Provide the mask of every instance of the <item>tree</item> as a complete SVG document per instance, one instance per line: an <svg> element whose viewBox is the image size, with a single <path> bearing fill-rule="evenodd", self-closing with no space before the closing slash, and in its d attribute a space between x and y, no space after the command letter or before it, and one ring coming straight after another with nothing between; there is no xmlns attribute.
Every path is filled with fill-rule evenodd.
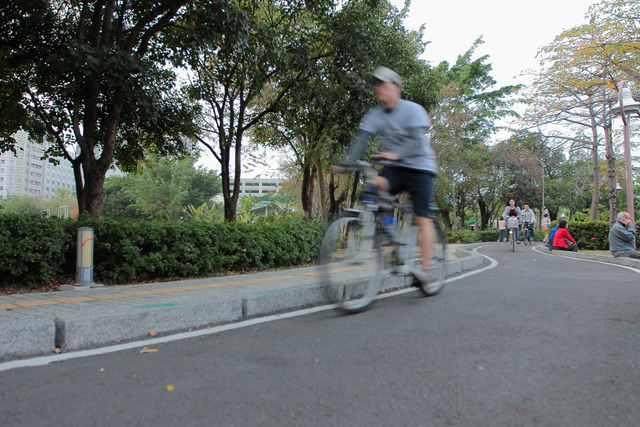
<svg viewBox="0 0 640 427"><path fill-rule="evenodd" d="M433 102L436 92L424 81L428 78L429 67L418 59L424 48L421 32L407 32L402 23L407 10L399 11L387 1L372 2L346 1L340 8L327 15L326 19L320 22L313 39L315 58L310 76L307 80L299 82L283 99L277 111L264 117L252 135L261 143L276 147L288 146L294 152L300 177L301 197L304 215L311 218L316 208L323 219L335 213L350 199L355 202L355 189L360 177L337 177L330 173L329 166L338 163L356 132L360 120L366 111L377 104L370 83L370 74L378 65L385 64L406 76L405 95L414 96L416 101Z"/></svg>
<svg viewBox="0 0 640 427"><path fill-rule="evenodd" d="M435 199L440 208L446 226L457 228L457 215L464 221L465 207L474 201L480 200L483 220L482 226L486 226L490 215L487 205L490 198L495 198L495 188L488 187L485 173L490 157L488 149L489 139L497 130L497 119L518 115L510 109L511 102L509 98L520 86L510 86L494 89L495 81L491 76L492 66L487 63L488 55L473 60L475 50L482 40L478 39L467 52L458 56L456 63L450 66L447 62L441 62L435 70L440 88L438 105L432 110L433 130L432 144L436 153L439 167L439 181ZM448 217L453 212L453 221Z"/></svg>
<svg viewBox="0 0 640 427"><path fill-rule="evenodd" d="M330 2L319 0L310 1L288 0L277 2L266 0L230 1L223 17L222 32L217 39L198 44L201 39L197 24L193 28L191 42L195 47L185 54L185 60L195 73L189 92L193 99L202 101L206 107L202 122L202 130L211 136L198 139L206 146L220 163L225 207L225 218L230 221L234 219L240 190L243 138L266 115L276 110L281 100L297 83L306 81L313 63L314 53L312 40L316 33L317 19L322 16ZM198 19L208 19L208 11L202 8ZM230 186L232 175L234 186Z"/></svg>
<svg viewBox="0 0 640 427"><path fill-rule="evenodd" d="M41 215L44 205L42 198L14 196L10 196L0 200L0 213L37 216Z"/></svg>
<svg viewBox="0 0 640 427"><path fill-rule="evenodd" d="M105 206L110 208L104 215L127 217L135 216L150 219L178 220L183 215L183 210L189 206L200 206L204 203L210 206L212 197L221 192L221 182L214 172L195 166L196 159L187 157L176 160L152 158L141 174L122 177L110 177L106 188L118 190L108 192L109 199L105 199Z"/></svg>
<svg viewBox="0 0 640 427"><path fill-rule="evenodd" d="M116 160L122 170L134 170L148 149L164 154L181 154L187 152L184 137L196 133L192 125L193 110L174 91L175 74L164 66L171 52L165 43L165 34L186 12L187 0L166 0L153 2L99 1L68 2L60 0L26 0L4 2L1 11L3 29L9 28L8 38L1 46L0 80L4 82L0 90L4 123L2 127L2 151L11 150L15 141L9 140L9 134L19 128L26 130L33 139L47 138L53 144L47 155L51 157L62 156L71 162L74 170L79 210L96 218L103 215L103 186L106 172ZM209 6L214 9L224 9L224 1L215 1Z"/></svg>
<svg viewBox="0 0 640 427"><path fill-rule="evenodd" d="M622 77L626 80L640 81L640 39L638 35L640 31L640 5L637 1L619 0L602 0L590 7L587 15L591 25L596 25L598 38L589 37L585 39L592 41L584 51L585 54L596 55L600 61L608 64L622 74Z"/></svg>
<svg viewBox="0 0 640 427"><path fill-rule="evenodd" d="M616 168L611 131L610 112L612 104L617 100L616 81L640 76L640 61L636 58L640 47L637 23L640 18L640 3L615 0L604 0L589 9L589 23L564 31L551 44L541 50L543 68L534 84L530 110L527 115L530 123L545 129L547 137L556 141L556 145L569 144L574 147L590 149L593 181L590 220L597 217L600 185L599 148L604 145L607 164L608 191L610 222L615 221L617 206L616 179Z"/></svg>

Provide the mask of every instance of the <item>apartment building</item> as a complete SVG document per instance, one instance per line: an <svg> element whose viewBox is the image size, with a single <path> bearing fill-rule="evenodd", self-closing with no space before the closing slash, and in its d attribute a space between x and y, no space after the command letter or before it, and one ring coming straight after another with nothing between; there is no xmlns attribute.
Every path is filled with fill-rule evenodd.
<svg viewBox="0 0 640 427"><path fill-rule="evenodd" d="M20 131L14 136L17 141L17 156L10 152L0 154L0 198L5 198L13 195L25 197L40 197L46 200L55 197L55 188L62 188L69 189L75 196L75 181L71 164L63 158L57 166L41 158L48 147L48 143L40 144L29 139L26 132Z"/></svg>

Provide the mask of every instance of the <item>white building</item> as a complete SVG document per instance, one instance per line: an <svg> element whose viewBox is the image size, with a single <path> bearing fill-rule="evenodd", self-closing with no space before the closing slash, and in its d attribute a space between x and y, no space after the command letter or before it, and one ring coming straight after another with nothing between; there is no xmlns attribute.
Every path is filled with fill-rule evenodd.
<svg viewBox="0 0 640 427"><path fill-rule="evenodd" d="M283 180L281 179L270 179L257 178L253 179L240 179L240 197L245 196L260 196L269 193L277 193L281 188ZM233 179L230 183L230 189L233 189L234 182Z"/></svg>
<svg viewBox="0 0 640 427"><path fill-rule="evenodd" d="M46 200L55 197L54 189L59 188L69 189L72 195L75 195L75 181L71 164L64 159L60 159L60 164L56 166L41 158L49 146L47 142L40 144L29 140L27 133L20 131L14 136L17 142L16 148L17 156L10 152L0 153L0 198L5 198L13 195L25 197L40 197Z"/></svg>

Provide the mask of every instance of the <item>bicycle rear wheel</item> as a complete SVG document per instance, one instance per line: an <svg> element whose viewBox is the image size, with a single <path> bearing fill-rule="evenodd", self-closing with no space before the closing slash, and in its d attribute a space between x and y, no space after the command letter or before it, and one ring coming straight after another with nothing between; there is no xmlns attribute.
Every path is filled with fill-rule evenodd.
<svg viewBox="0 0 640 427"><path fill-rule="evenodd" d="M437 223L438 222L433 221L434 233L434 244L432 249L431 264L429 271L433 278L434 279L426 283L421 283L421 289L426 296L435 296L441 291L444 286L447 273L447 254L446 250L447 242L445 234Z"/></svg>
<svg viewBox="0 0 640 427"><path fill-rule="evenodd" d="M380 291L383 278L383 265L378 236L375 232L375 220L364 221L358 217L346 216L336 220L329 225L322 240L319 257L320 272L324 291L329 302L338 304L341 309L347 312L360 312L367 308Z"/></svg>

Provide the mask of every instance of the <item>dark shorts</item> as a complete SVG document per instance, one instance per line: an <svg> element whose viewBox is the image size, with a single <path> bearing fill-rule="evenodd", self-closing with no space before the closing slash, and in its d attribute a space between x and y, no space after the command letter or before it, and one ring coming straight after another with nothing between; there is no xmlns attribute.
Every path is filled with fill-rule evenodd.
<svg viewBox="0 0 640 427"><path fill-rule="evenodd" d="M435 180L435 176L430 172L398 167L390 167L382 170L379 175L387 179L390 186L390 193L394 195L404 191L410 194L415 214L420 217L429 217L429 208Z"/></svg>

